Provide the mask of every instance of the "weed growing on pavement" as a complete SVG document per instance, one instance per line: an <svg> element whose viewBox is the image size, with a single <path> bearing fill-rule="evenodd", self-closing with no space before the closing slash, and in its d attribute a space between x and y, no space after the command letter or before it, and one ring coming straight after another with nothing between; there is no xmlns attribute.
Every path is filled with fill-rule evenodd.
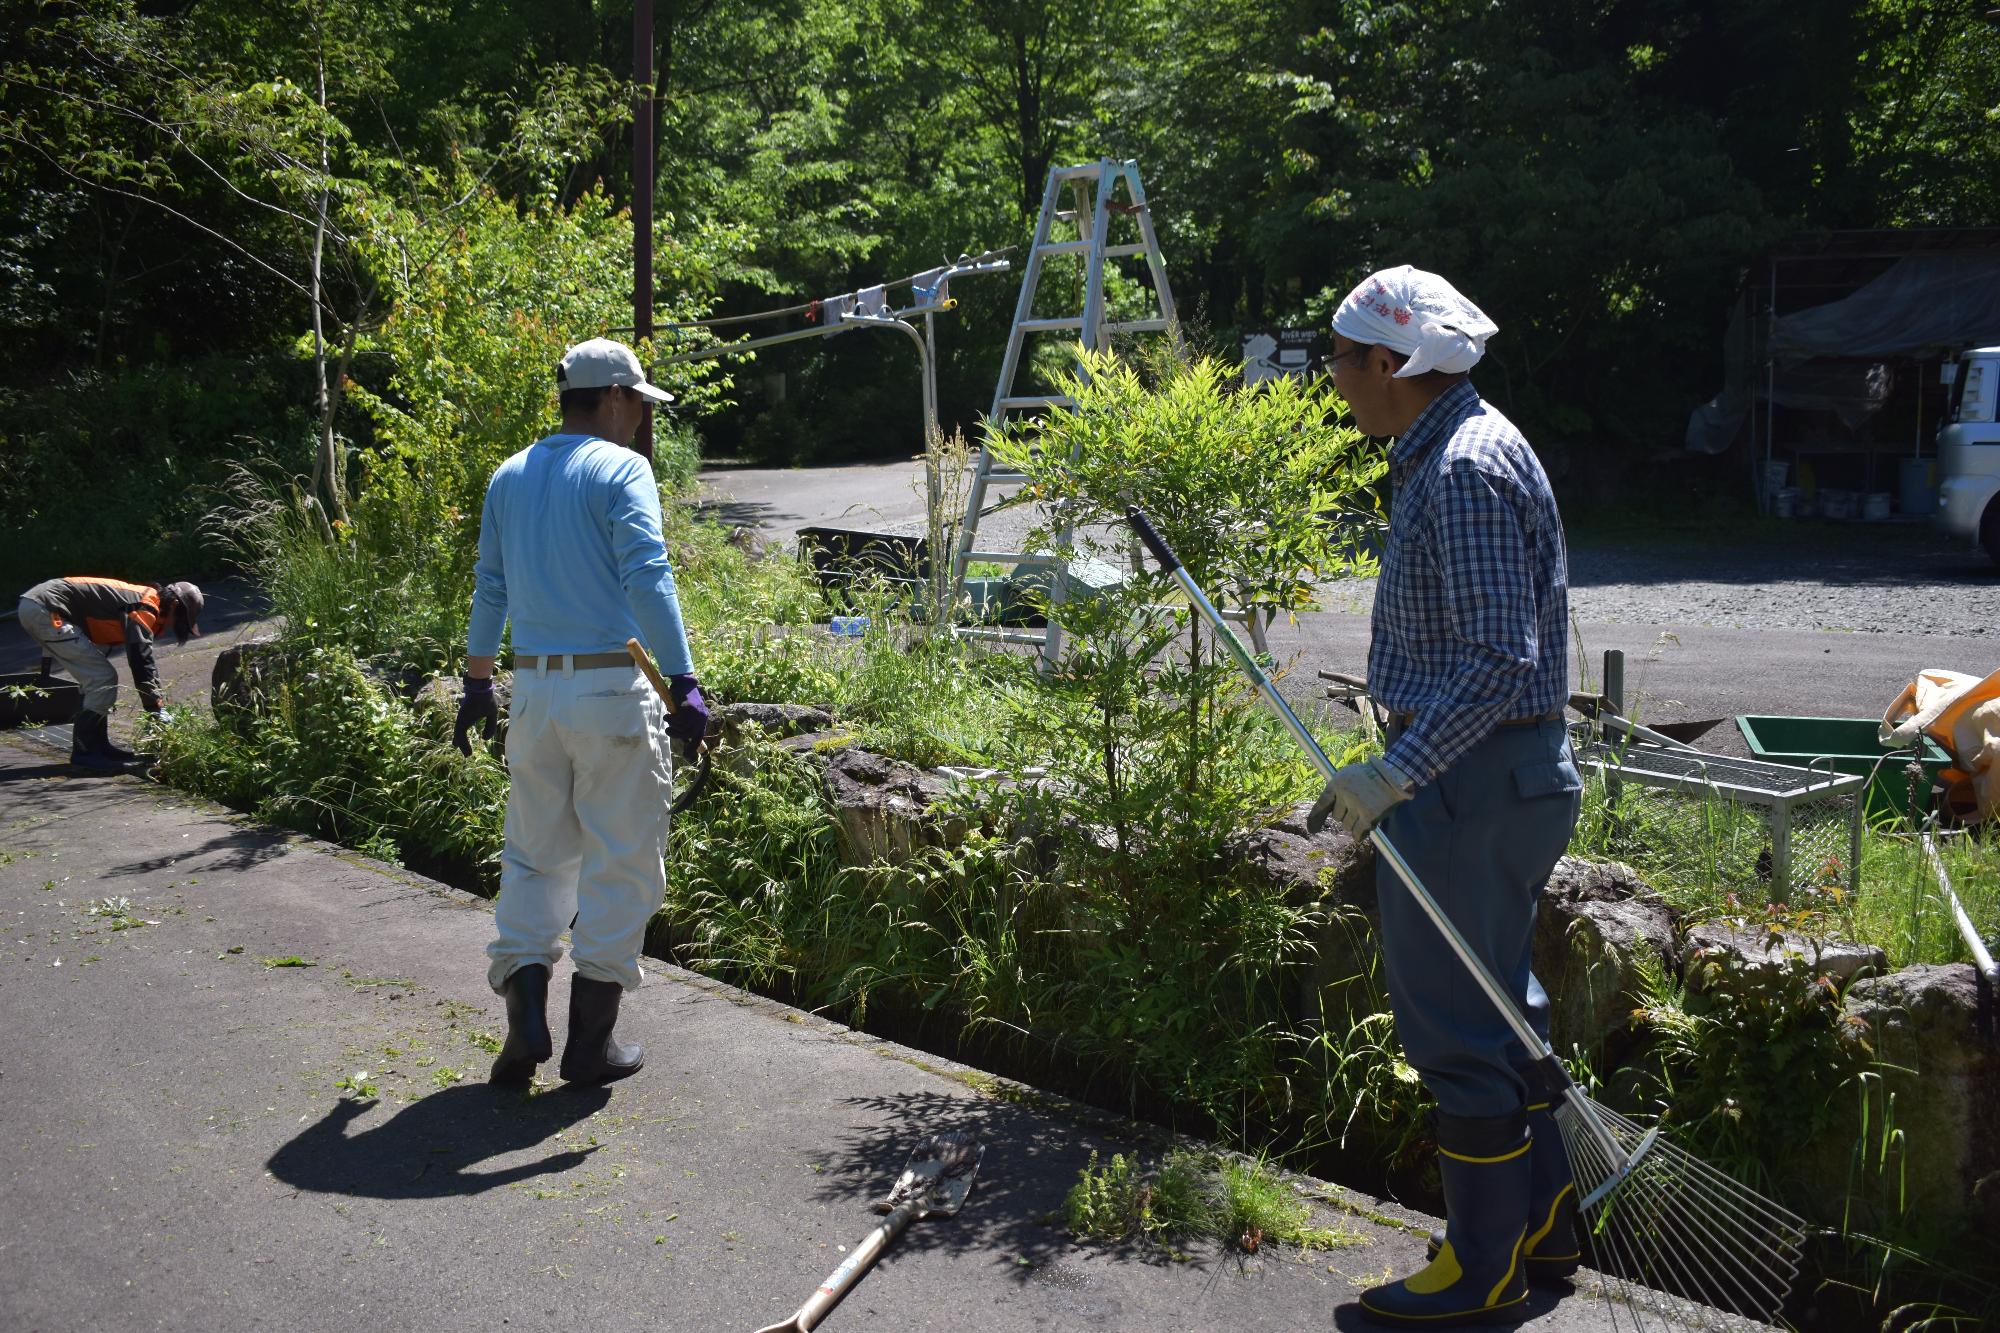
<svg viewBox="0 0 2000 1333"><path fill-rule="evenodd" d="M1116 1154L1103 1164L1095 1150L1066 1197L1063 1216L1070 1231L1079 1237L1108 1242L1140 1241L1163 1246L1206 1239L1251 1253L1270 1243L1305 1249L1325 1249L1355 1242L1351 1235L1337 1228L1313 1227L1311 1208L1268 1162L1173 1149L1149 1170L1137 1158Z"/></svg>
<svg viewBox="0 0 2000 1333"><path fill-rule="evenodd" d="M1136 1154L1131 1159L1116 1153L1101 1167L1095 1150L1065 1199L1064 1214L1069 1230L1077 1236L1111 1242L1135 1239L1157 1242L1198 1236L1208 1229L1215 1214L1199 1162L1190 1153L1170 1151L1155 1169L1145 1170Z"/></svg>

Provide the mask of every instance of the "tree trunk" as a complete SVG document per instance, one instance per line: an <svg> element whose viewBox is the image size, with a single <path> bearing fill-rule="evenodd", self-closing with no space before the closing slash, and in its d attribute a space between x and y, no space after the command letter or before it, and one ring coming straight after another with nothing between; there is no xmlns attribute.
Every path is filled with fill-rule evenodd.
<svg viewBox="0 0 2000 1333"><path fill-rule="evenodd" d="M1023 217L1032 224L1038 217L1049 165L1050 154L1044 140L1041 123L1041 110L1034 63L1028 50L1026 33L1017 25L1011 33L1017 108L1017 131L1020 137L1021 200Z"/></svg>
<svg viewBox="0 0 2000 1333"><path fill-rule="evenodd" d="M311 494L336 521L345 522L344 483L333 427L337 398L329 384L324 326L325 298L323 284L324 247L330 203L330 153L324 121L327 105L324 57L322 52L316 59L318 79L318 103L322 118L320 137L320 166L322 175L310 267L310 299L314 352L313 356L319 436L312 474ZM354 329L350 326L346 352L342 356L343 373L351 352Z"/></svg>

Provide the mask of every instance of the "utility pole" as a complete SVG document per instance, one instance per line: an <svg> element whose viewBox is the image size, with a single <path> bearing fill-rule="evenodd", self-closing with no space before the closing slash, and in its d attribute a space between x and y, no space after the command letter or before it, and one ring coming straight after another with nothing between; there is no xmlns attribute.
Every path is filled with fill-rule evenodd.
<svg viewBox="0 0 2000 1333"><path fill-rule="evenodd" d="M634 234L633 322L636 341L644 342L653 335L653 214L655 185L654 106L653 87L654 71L653 0L635 0L633 35L633 75L636 86L633 127L633 179L632 218ZM634 448L651 462L653 455L652 413L647 412L634 442Z"/></svg>

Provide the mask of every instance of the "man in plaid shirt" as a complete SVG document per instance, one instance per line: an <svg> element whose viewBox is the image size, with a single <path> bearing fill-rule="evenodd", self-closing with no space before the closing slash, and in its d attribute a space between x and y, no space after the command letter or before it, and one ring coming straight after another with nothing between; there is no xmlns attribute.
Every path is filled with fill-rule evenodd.
<svg viewBox="0 0 2000 1333"><path fill-rule="evenodd" d="M1441 278L1406 266L1372 274L1338 308L1330 368L1360 430L1390 437L1391 520L1373 612L1368 686L1391 716L1385 755L1342 768L1330 779L1310 821L1316 830L1330 812L1358 839L1379 823L1471 945L1545 1036L1549 1001L1529 969L1537 898L1569 840L1582 790L1561 717L1567 694L1566 550L1547 476L1517 428L1479 396L1467 377L1497 326ZM1547 1092L1507 1026L1467 970L1448 957L1435 928L1386 865L1378 868L1383 956L1393 1012L1406 1054L1438 1101L1437 1136L1448 1223L1423 1271L1363 1293L1362 1306L1375 1320L1432 1327L1521 1316L1530 1279L1563 1279L1578 1266L1573 1184Z"/></svg>

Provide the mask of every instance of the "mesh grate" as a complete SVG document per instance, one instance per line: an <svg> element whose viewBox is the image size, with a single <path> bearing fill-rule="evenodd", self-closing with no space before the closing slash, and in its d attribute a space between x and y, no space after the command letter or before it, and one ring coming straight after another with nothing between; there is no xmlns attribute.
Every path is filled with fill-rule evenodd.
<svg viewBox="0 0 2000 1333"><path fill-rule="evenodd" d="M1649 778L1700 782L1757 797L1796 799L1821 788L1849 786L1842 776L1829 770L1806 769L1766 762L1644 746L1616 747L1600 741L1578 747L1579 760L1616 769L1620 775L1641 783Z"/></svg>
<svg viewBox="0 0 2000 1333"><path fill-rule="evenodd" d="M1858 886L1857 841L1863 778L1758 761L1641 746L1617 747L1586 741L1576 747L1578 763L1607 785L1604 824L1587 835L1599 852L1704 889L1757 890L1775 902L1833 889Z"/></svg>
<svg viewBox="0 0 2000 1333"><path fill-rule="evenodd" d="M1791 809L1789 878L1792 895L1803 896L1829 889L1854 889L1858 883L1858 867L1852 863L1854 822L1857 817L1858 795L1848 794L1795 804Z"/></svg>

